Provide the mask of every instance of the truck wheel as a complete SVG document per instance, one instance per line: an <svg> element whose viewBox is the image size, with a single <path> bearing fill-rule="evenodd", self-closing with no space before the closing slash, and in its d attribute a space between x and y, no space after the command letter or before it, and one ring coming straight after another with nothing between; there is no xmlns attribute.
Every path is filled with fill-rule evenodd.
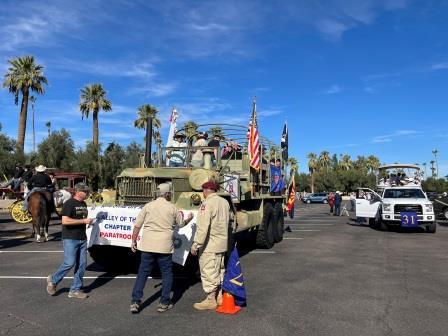
<svg viewBox="0 0 448 336"><path fill-rule="evenodd" d="M448 208L444 209L444 216L447 221L448 219Z"/></svg>
<svg viewBox="0 0 448 336"><path fill-rule="evenodd" d="M429 233L436 233L437 225L435 221L430 224L431 225L426 226L426 232Z"/></svg>
<svg viewBox="0 0 448 336"><path fill-rule="evenodd" d="M263 218L262 222L259 226L256 238L256 246L260 248L264 248L269 249L274 245L274 212L272 204L266 203L263 210Z"/></svg>
<svg viewBox="0 0 448 336"><path fill-rule="evenodd" d="M283 241L284 224L283 207L282 203L276 203L274 209L274 241L277 243Z"/></svg>
<svg viewBox="0 0 448 336"><path fill-rule="evenodd" d="M380 218L380 220L379 218L377 222L376 220L376 226L379 231L388 231L389 229L388 225Z"/></svg>
<svg viewBox="0 0 448 336"><path fill-rule="evenodd" d="M326 204L329 202L325 199L324 201L323 199L323 203Z"/></svg>
<svg viewBox="0 0 448 336"><path fill-rule="evenodd" d="M377 227L377 223L376 218L369 218L369 226L370 228L374 228Z"/></svg>

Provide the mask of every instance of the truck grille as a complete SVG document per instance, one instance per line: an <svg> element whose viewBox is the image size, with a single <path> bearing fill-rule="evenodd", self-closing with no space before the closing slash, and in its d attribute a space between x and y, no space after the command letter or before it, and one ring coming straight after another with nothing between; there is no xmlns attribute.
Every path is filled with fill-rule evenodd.
<svg viewBox="0 0 448 336"><path fill-rule="evenodd" d="M399 204L394 206L394 213L398 214L402 212L414 212L418 214L422 214L422 206L420 205L403 204Z"/></svg>
<svg viewBox="0 0 448 336"><path fill-rule="evenodd" d="M131 177L123 177L118 179L118 183L117 183L119 198L126 204L138 205L147 203L151 199L153 194L152 189L152 179L148 177L137 178Z"/></svg>

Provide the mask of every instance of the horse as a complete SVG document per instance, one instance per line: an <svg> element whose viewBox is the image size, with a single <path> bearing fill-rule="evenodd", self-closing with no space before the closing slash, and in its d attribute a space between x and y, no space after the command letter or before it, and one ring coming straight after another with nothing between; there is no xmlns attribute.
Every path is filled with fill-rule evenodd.
<svg viewBox="0 0 448 336"><path fill-rule="evenodd" d="M51 216L54 207L52 203L52 196L50 192L45 190L41 190L32 193L29 197L28 202L28 210L32 217L32 229L33 229L31 237L33 237L36 233L36 242L40 243L41 242L48 241L48 231L49 223Z"/></svg>

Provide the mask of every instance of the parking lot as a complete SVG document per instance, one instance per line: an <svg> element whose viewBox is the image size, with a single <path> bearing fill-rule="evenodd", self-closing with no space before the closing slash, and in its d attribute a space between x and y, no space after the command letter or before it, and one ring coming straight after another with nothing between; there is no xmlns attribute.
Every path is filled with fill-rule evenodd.
<svg viewBox="0 0 448 336"><path fill-rule="evenodd" d="M447 247L448 227L439 225L436 235L418 231L380 232L356 223L353 218L329 216L328 205L300 203L296 209L295 219L285 221L291 232L285 232L284 240L269 250L250 249L241 244L241 264L246 286L248 306L236 315L228 316L212 312L197 312L191 305L204 297L199 282L177 275L174 287L175 308L163 314L155 312L161 282L159 278L149 280L146 287L144 309L139 315L129 314L130 295L134 282L135 274L112 274L103 271L90 260L85 279L86 290L90 296L87 300L68 299L67 294L71 279L62 280L55 297L48 296L45 290L47 274L54 271L62 260L59 222L55 219L50 227L51 241L39 245L26 237L31 231L29 225L12 223L6 214L0 215L0 334L11 335L135 335L139 334L162 335L341 335L446 335L448 328L448 286Z"/></svg>

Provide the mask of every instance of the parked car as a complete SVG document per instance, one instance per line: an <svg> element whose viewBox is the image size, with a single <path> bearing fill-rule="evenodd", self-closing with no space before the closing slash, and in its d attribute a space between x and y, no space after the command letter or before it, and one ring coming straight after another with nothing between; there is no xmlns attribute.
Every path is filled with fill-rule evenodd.
<svg viewBox="0 0 448 336"><path fill-rule="evenodd" d="M316 193L308 195L309 196L302 197L302 202L305 203L328 203L328 193L324 192L320 192L322 193Z"/></svg>

